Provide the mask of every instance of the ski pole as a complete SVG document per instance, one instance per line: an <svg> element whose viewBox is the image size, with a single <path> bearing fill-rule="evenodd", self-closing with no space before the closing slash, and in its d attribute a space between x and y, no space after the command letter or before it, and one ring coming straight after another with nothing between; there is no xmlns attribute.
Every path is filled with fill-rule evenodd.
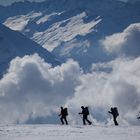
<svg viewBox="0 0 140 140"><path fill-rule="evenodd" d="M82 120L82 117L80 113L79 115Z"/></svg>

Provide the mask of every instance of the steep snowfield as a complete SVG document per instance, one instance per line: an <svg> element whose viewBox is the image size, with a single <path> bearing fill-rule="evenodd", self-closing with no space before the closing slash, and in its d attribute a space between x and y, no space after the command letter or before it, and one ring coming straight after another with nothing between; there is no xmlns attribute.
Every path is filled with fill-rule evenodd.
<svg viewBox="0 0 140 140"><path fill-rule="evenodd" d="M8 18L5 22L4 24L12 29L12 30L21 31L26 27L29 21L39 16L41 16L41 13L34 13L32 12L26 15L22 15Z"/></svg>
<svg viewBox="0 0 140 140"><path fill-rule="evenodd" d="M118 127L110 126L106 127L98 126L70 126L52 125L0 125L0 139L3 140L59 140L57 139L66 140L87 140L85 139L92 140L139 140L140 138L140 127L138 126L129 127L123 126Z"/></svg>
<svg viewBox="0 0 140 140"><path fill-rule="evenodd" d="M85 23L84 22L84 18L88 17L87 16L86 12L83 12L67 19L62 20L54 23L48 29L44 29L44 30L40 32L40 31L35 32L31 38L33 40L40 44L42 46L50 51L53 51L53 49L60 45L61 45L62 42L67 42L73 39L78 35L85 36L90 33L94 31L94 27L101 22L102 18L101 20L100 16L95 17L92 21ZM45 24L45 22L49 22L50 18L53 16L58 17L56 16L61 16L63 13L51 13L50 15L46 15L42 16L43 15L41 12L37 13L32 12L26 15L21 15L8 18L4 23L4 24L13 30L20 31L28 35L28 32L32 32L31 29L26 29L26 25L28 28L28 22L37 19L35 18L39 18L34 24L38 25L39 26L43 26L40 24Z"/></svg>
<svg viewBox="0 0 140 140"><path fill-rule="evenodd" d="M86 17L86 13L84 12L71 18L63 21L54 23L51 27L43 32L39 32L34 34L32 38L34 40L44 47L45 49L46 47L49 51L53 51L53 49L60 45L62 42L66 42L71 40L75 38L75 37L79 35L84 36L89 33L93 31L93 27L95 27L99 22L100 24L101 19L99 18L92 21L88 23L84 24L83 18Z"/></svg>
<svg viewBox="0 0 140 140"><path fill-rule="evenodd" d="M45 49L44 49L36 43L32 41L20 33L12 30L8 28L3 25L0 24L0 68L0 75L1 77L4 71L5 71L8 66L9 62L14 58L18 56L30 55L31 54L37 53L42 57L48 62L52 64L54 66L59 64L59 63L53 55Z"/></svg>

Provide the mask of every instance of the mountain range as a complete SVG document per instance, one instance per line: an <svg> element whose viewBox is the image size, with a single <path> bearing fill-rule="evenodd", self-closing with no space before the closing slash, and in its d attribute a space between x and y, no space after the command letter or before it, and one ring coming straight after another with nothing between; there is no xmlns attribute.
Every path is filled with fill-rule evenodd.
<svg viewBox="0 0 140 140"><path fill-rule="evenodd" d="M0 22L13 30L18 31L24 35L29 39L36 42L39 46L44 48L49 51L59 59L60 61L65 62L68 58L72 58L79 62L80 66L86 70L90 69L92 63L109 61L116 56L112 55L108 55L101 46L100 41L106 37L115 33L121 32L131 24L134 23L140 22L140 2L136 1L132 3L127 3L120 1L108 0L75 0L60 0L58 3L58 0L48 0L39 3L26 1L24 2L18 2L6 7L0 5Z"/></svg>

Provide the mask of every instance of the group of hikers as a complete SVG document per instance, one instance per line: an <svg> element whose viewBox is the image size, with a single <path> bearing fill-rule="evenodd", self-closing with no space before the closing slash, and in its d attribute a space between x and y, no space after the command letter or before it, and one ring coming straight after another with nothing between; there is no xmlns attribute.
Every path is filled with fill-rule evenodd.
<svg viewBox="0 0 140 140"><path fill-rule="evenodd" d="M82 111L78 113L82 115L83 125L86 125L86 122L90 125L93 123L88 119L89 111L88 107L81 106ZM60 117L61 123L64 124L68 125L67 117L68 115L68 109L66 108L61 107L61 110L59 115ZM118 125L117 118L119 115L117 107L111 107L110 111L107 112L111 114L112 114L114 123L116 125ZM140 117L139 118L140 120Z"/></svg>

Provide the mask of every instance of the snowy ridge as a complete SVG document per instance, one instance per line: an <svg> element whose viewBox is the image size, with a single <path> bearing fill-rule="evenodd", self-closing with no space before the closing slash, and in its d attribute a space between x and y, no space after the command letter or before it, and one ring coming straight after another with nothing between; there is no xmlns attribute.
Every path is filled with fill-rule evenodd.
<svg viewBox="0 0 140 140"><path fill-rule="evenodd" d="M43 32L41 32L35 33L32 39L39 43L39 44L45 48L46 48L50 51L53 51L53 49L60 45L63 42L67 42L73 39L77 36L79 35L84 36L93 31L95 26L99 23L100 23L102 19L99 18L92 21L84 24L83 18L87 17L86 16L86 13L84 12L71 18L63 21L61 22L57 22L54 24L48 29Z"/></svg>
<svg viewBox="0 0 140 140"><path fill-rule="evenodd" d="M95 31L94 30L94 27L101 22L102 18L101 20L100 16L97 17L88 23L84 23L84 21L83 19L87 17L87 14L84 12L81 13L68 19L57 22L53 24L52 24L50 28L41 32L38 32L34 33L32 39L38 43L42 46L50 51L53 51L53 49L60 45L63 42L67 42L73 39L78 35L85 36L91 32ZM35 23L39 25L49 21L49 18L51 18L51 16L61 16L62 13L53 13L49 15L46 15L42 17L42 13L37 13L31 12L30 14L24 15L16 16L8 18L4 23L4 24L13 30L24 32L29 32L30 30L26 29L26 26L28 26L28 22L38 17L39 19Z"/></svg>
<svg viewBox="0 0 140 140"><path fill-rule="evenodd" d="M36 13L32 12L26 15L22 15L8 18L4 23L4 25L8 26L9 27L13 30L18 31L22 31L24 28L25 30L25 28L30 20L34 20L33 19L42 15L41 13Z"/></svg>

